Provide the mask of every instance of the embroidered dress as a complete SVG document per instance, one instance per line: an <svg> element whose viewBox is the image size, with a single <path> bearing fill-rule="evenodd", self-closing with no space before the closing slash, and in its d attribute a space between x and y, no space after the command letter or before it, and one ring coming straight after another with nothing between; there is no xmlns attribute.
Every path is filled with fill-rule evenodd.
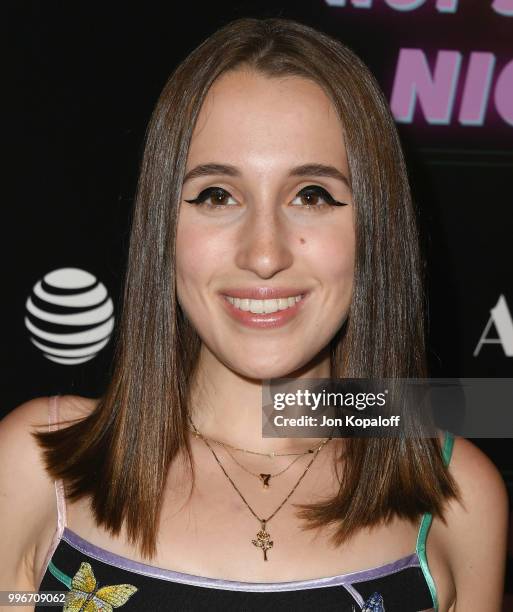
<svg viewBox="0 0 513 612"><path fill-rule="evenodd" d="M161 612L166 611L189 612L204 610L214 611L261 612L293 612L305 610L332 612L438 612L438 604L435 584L429 570L426 554L426 540L433 516L427 512L422 517L414 553L387 564L347 574L299 581L266 583L244 582L205 577L173 571L134 561L101 548L85 540L66 527L66 512L63 483L56 480L57 514L57 527L46 558L39 586L40 591L57 591L68 590L63 610L71 612L108 612L121 607L123 612ZM445 464L449 465L454 439L450 432L446 432L443 453ZM57 422L58 395L50 398L49 421L52 430ZM35 610L51 609L39 604Z"/></svg>

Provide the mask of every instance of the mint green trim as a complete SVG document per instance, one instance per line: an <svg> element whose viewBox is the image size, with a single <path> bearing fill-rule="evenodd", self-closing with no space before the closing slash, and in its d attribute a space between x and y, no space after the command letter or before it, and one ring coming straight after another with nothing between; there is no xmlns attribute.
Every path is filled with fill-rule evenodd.
<svg viewBox="0 0 513 612"><path fill-rule="evenodd" d="M445 434L445 438L443 450L443 457L445 465L449 465L451 457L454 444L454 437L452 433L446 430Z"/></svg>
<svg viewBox="0 0 513 612"><path fill-rule="evenodd" d="M427 535L433 518L431 513L425 513L422 518L417 539L416 550L424 576L429 588L433 602L435 612L437 612L439 608L435 583L429 569L426 552L426 545ZM454 444L454 437L452 433L446 430L442 454L444 463L447 467L450 461Z"/></svg>
<svg viewBox="0 0 513 612"><path fill-rule="evenodd" d="M56 578L65 585L68 589L72 589L72 579L67 575L60 570L50 561L48 568L55 578Z"/></svg>
<svg viewBox="0 0 513 612"><path fill-rule="evenodd" d="M426 540L428 531L432 521L432 513L425 513L422 518L416 545L416 550L424 576L429 588L433 603L433 606L436 612L438 611L438 602L436 588L434 581L429 569L426 553Z"/></svg>

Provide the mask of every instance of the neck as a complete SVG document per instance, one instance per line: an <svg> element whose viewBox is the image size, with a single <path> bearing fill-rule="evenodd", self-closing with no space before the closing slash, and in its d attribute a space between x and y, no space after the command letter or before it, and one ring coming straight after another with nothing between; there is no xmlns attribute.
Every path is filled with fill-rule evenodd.
<svg viewBox="0 0 513 612"><path fill-rule="evenodd" d="M236 373L218 360L206 347L202 345L198 366L191 390L190 399L190 412L194 425L205 437L224 442L233 446L262 453L281 452L300 452L318 445L324 438L262 438L262 380L249 378ZM298 371L285 375L288 378L328 378L330 374L330 356L326 355Z"/></svg>

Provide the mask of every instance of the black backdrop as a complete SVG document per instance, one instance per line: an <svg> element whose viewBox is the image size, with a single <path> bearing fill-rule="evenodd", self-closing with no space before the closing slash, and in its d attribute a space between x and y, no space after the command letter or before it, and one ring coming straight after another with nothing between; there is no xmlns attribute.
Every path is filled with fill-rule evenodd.
<svg viewBox="0 0 513 612"><path fill-rule="evenodd" d="M513 373L512 195L513 171L513 0L329 0L304 0L300 2L148 2L132 5L117 3L14 2L3 6L8 26L8 60L3 91L9 107L4 117L8 168L2 218L3 275L4 279L1 416L30 397L65 392L98 398L106 385L112 354L111 329L119 310L131 212L146 123L163 85L176 64L203 39L227 21L240 16L281 16L296 19L332 34L354 49L372 69L390 102L404 145L415 199L419 207L429 271L429 355L433 377L511 377ZM512 440L473 440L497 463L511 491L513 487ZM113 312L95 309L108 292ZM75 312L82 313L77 320L65 319ZM66 275L66 267L84 271Z"/></svg>

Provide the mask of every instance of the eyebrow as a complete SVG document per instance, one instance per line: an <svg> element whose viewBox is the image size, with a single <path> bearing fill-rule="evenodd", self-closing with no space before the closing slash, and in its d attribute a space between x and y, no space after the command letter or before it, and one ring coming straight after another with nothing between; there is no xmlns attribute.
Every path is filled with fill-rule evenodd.
<svg viewBox="0 0 513 612"><path fill-rule="evenodd" d="M350 189L349 181L345 174L333 166L315 163L310 163L294 167L290 171L288 177L315 176L333 178L342 182ZM187 172L184 178L184 184L188 181L200 177L214 175L223 175L227 176L240 177L241 173L239 169L233 165L214 163L208 163L199 165Z"/></svg>

